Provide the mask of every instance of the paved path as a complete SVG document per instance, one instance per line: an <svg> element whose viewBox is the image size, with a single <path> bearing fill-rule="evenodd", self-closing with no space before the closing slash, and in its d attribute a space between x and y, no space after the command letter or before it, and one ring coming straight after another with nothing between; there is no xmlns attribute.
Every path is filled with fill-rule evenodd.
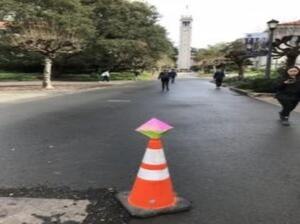
<svg viewBox="0 0 300 224"><path fill-rule="evenodd" d="M300 114L292 114L292 127L282 127L277 120L278 107L257 100L242 96L225 89L218 90L208 81L193 79L177 80L168 93L161 93L159 82L147 82L118 88L106 89L72 95L61 96L22 104L8 105L0 104L0 187L11 187L45 185L52 187L61 186L68 186L78 189L85 189L89 187L115 187L121 190L129 189L134 179L145 149L147 139L133 130L152 116L168 122L176 128L164 138L167 157L176 190L185 197L193 201L194 208L191 212L145 220L132 220L130 224L261 224L299 224L300 216Z"/></svg>
<svg viewBox="0 0 300 224"><path fill-rule="evenodd" d="M273 97L263 96L261 97L257 97L257 99L265 102L270 103L275 105L280 106L280 105L277 99ZM296 112L300 113L300 104L293 110Z"/></svg>
<svg viewBox="0 0 300 224"><path fill-rule="evenodd" d="M13 103L26 102L37 99L43 99L49 97L60 95L69 94L103 88L133 83L135 81L122 81L100 82L77 82L55 81L51 82L55 88L49 90L43 89L41 85L41 81L5 81L0 83L0 103Z"/></svg>

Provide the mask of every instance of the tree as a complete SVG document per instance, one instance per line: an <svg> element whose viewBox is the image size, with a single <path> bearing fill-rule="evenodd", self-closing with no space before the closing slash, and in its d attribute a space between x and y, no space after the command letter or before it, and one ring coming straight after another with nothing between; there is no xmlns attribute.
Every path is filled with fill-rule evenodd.
<svg viewBox="0 0 300 224"><path fill-rule="evenodd" d="M167 36L166 31L164 28L157 24L158 14L155 8L146 4L139 2L131 2L123 0L96 0L88 3L93 9L94 20L97 32L94 40L90 45L88 50L94 57L92 64L97 65L102 68L109 68L113 70L140 70L149 69L154 66L159 59L164 55L173 55L173 47Z"/></svg>
<svg viewBox="0 0 300 224"><path fill-rule="evenodd" d="M43 70L40 62L42 58L40 54L34 52L30 52L15 48L12 47L6 44L4 44L0 42L0 67L2 70L24 72L35 72L39 70Z"/></svg>
<svg viewBox="0 0 300 224"><path fill-rule="evenodd" d="M85 37L92 33L93 29L91 27L92 23L89 17L88 8L81 4L80 0L45 0L41 1L29 0L3 0L0 4L2 8L2 13L7 14L14 12L14 18L8 27L8 31L3 39L5 40L11 45L17 48L31 52L37 52L44 56L44 64L43 87L48 88L46 89L52 88L51 81L51 70L53 61L58 55L65 54L72 54L82 50Z"/></svg>
<svg viewBox="0 0 300 224"><path fill-rule="evenodd" d="M54 72L58 75L57 71L62 72L70 71L83 72L92 72L106 69L122 71L130 71L150 69L156 66L157 61L166 56L174 59L174 47L167 37L166 29L157 24L159 16L155 8L144 3L136 1L120 0L0 0L0 16L11 15L13 18L8 35L12 43L21 50L24 49L37 52L45 58L45 46L42 50L33 49L34 44L40 49L42 43L54 45L58 44L65 47L61 51L57 50L54 58L52 58ZM35 33L35 40L38 36L38 33L45 33L46 31L51 40L44 35L40 40L28 41L24 44L25 39L32 38L32 33ZM63 38L53 40L57 33ZM66 45L60 42L66 39Z"/></svg>
<svg viewBox="0 0 300 224"><path fill-rule="evenodd" d="M208 46L208 48L204 49L199 49L197 52L195 57L195 61L199 63L203 70L204 69L207 73L210 69L211 68L217 66L220 64L224 63L225 59L226 61L224 49L226 46L226 44L224 43L219 43L217 44Z"/></svg>
<svg viewBox="0 0 300 224"><path fill-rule="evenodd" d="M175 61L167 55L163 55L160 60L157 61L156 65L156 69L159 71L163 70L165 68L170 68L175 67Z"/></svg>
<svg viewBox="0 0 300 224"><path fill-rule="evenodd" d="M290 67L294 66L300 53L300 36L286 36L280 39L276 39L274 43L273 41L273 52L274 58L278 59L279 58L285 57L287 58L286 62L286 66L289 67Z"/></svg>
<svg viewBox="0 0 300 224"><path fill-rule="evenodd" d="M81 40L76 33L69 32L62 30L59 26L42 22L44 23L23 24L23 25L19 32L9 36L8 42L13 46L22 49L33 52L38 52L44 56L44 64L43 83L43 87L47 89L53 88L51 84L51 73L53 60L57 57L58 54L73 54L77 52L82 50L83 45Z"/></svg>
<svg viewBox="0 0 300 224"><path fill-rule="evenodd" d="M250 57L247 51L243 42L238 40L227 45L224 50L225 54L225 56L229 61L230 62L234 64L238 67L238 75L239 79L243 79L244 77L244 72L245 68L247 65L251 65L252 63L249 59Z"/></svg>

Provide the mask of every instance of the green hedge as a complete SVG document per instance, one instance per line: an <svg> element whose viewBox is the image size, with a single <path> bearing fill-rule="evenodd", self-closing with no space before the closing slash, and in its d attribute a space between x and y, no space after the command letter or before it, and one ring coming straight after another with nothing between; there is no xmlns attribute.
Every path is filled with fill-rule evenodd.
<svg viewBox="0 0 300 224"><path fill-rule="evenodd" d="M276 86L278 85L279 79L278 77L273 76L269 79L266 79L262 76L261 75L257 76L247 77L242 80L240 80L236 77L226 79L225 82L226 83L230 85L241 89L252 90L252 91L262 93L262 92L267 93L274 93L276 90Z"/></svg>
<svg viewBox="0 0 300 224"><path fill-rule="evenodd" d="M0 81L33 81L41 79L41 76L39 74L25 73L19 73L5 72L1 72L0 70Z"/></svg>
<svg viewBox="0 0 300 224"><path fill-rule="evenodd" d="M94 73L90 74L69 74L61 75L59 78L59 80L68 81L99 81L102 79L101 78L99 73ZM110 72L110 78L112 81L131 80L135 80L135 76L134 73L130 72ZM150 80L151 78L151 74L146 72L138 76L138 79L141 80Z"/></svg>
<svg viewBox="0 0 300 224"><path fill-rule="evenodd" d="M41 80L42 78L42 74L22 73L16 73L10 72L0 71L0 81L30 81ZM88 81L99 81L100 79L100 74L96 73L91 73L93 74L64 74L57 78L56 79L53 75L51 80L70 81L79 81L83 82ZM130 72L111 72L111 80L135 80L136 77L135 77L134 73ZM138 80L150 80L153 78L151 74L152 73L145 72L144 73L138 76Z"/></svg>

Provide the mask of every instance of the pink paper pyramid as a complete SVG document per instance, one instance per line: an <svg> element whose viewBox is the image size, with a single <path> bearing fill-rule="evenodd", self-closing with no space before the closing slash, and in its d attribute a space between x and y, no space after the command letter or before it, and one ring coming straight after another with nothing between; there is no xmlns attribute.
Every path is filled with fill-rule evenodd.
<svg viewBox="0 0 300 224"><path fill-rule="evenodd" d="M138 128L135 130L143 134L152 139L156 139L159 138L168 131L173 128L173 127L162 121L156 118L152 118L147 122L142 125Z"/></svg>

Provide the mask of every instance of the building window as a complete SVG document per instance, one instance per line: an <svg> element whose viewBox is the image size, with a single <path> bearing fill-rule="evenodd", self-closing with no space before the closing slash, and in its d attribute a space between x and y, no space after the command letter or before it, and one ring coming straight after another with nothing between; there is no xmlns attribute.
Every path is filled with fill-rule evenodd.
<svg viewBox="0 0 300 224"><path fill-rule="evenodd" d="M184 21L183 24L183 26L187 26L186 27L190 25L190 22L188 21Z"/></svg>

